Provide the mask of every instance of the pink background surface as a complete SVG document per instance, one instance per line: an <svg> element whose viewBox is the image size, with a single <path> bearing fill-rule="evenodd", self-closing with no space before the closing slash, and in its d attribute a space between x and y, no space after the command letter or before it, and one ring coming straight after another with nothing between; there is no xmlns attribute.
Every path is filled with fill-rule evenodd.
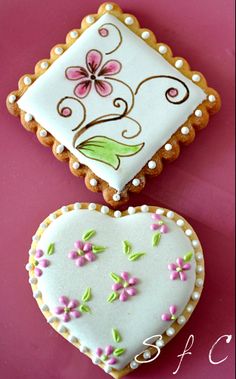
<svg viewBox="0 0 236 379"><path fill-rule="evenodd" d="M142 367L131 375L135 379L172 378L178 363L177 355L181 353L189 335L194 333L195 339L191 357L186 357L179 372L176 376L180 379L233 378L233 342L227 345L223 340L215 351L214 359L219 360L228 355L228 359L221 365L213 366L208 361L208 350L220 335L233 333L233 226L234 193L233 158L234 152L233 135L234 131L233 108L233 0L215 0L150 0L142 1L120 0L120 4L125 11L135 14L142 24L155 32L159 41L164 41L172 47L175 55L186 57L193 68L203 72L211 86L215 87L222 96L223 104L221 112L211 119L209 127L197 135L195 143L183 149L180 158L172 164L167 166L160 177L149 180L142 194L133 196L129 205L151 204L172 208L188 219L197 232L204 246L207 273L205 288L201 301L190 321L173 342L166 347L157 362ZM102 195L88 192L82 180L71 175L67 166L56 160L49 149L44 148L33 135L23 129L18 119L9 115L5 107L5 98L10 91L16 88L18 79L23 73L32 73L35 62L48 55L50 48L58 42L63 42L67 32L75 27L79 27L82 17L97 10L100 1L14 0L0 3L1 99L0 127L1 155L1 236L0 291L1 295L0 338L0 377L6 379L63 379L95 377L101 379L109 377L47 325L33 298L24 266L27 261L31 238L42 219L57 208L75 201L103 202Z"/></svg>

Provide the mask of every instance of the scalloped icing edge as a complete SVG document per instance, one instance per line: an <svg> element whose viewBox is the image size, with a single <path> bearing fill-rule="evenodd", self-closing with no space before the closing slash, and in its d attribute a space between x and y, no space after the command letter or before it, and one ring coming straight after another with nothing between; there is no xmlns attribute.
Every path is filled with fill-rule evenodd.
<svg viewBox="0 0 236 379"><path fill-rule="evenodd" d="M204 262L204 257L201 244L196 233L190 224L181 216L175 212L168 209L162 208L155 206L149 206L145 205L137 207L130 207L126 210L122 212L112 210L105 206L93 203L75 203L60 208L47 217L40 225L35 234L31 245L30 252L35 250L38 242L45 229L56 219L66 212L79 209L89 209L91 212L96 211L100 212L109 217L117 218L116 212L119 212L119 217L122 217L136 213L144 212L157 213L167 217L176 222L177 224L184 232L187 230L191 230L192 232L190 236L185 233L191 241L195 254L196 262L200 262L202 268L201 272L196 272L196 277L195 286L192 294L196 292L199 294L198 299L193 300L191 296L181 316L184 316L185 321L182 325L178 324L178 319L171 324L171 328L174 328L175 332L173 336L168 336L166 333L162 335L164 346L176 336L178 332L182 329L191 316L195 309L201 296L204 284L205 273ZM42 308L44 304L42 296L37 296L35 298L41 311L49 323L51 317L50 325L67 340L80 350L83 346L84 348L83 354L87 355L93 361L94 356L86 346L85 348L77 338L73 342L73 335L70 334L69 328L65 328L60 331L61 324L58 320L53 320L53 315L49 309L43 310ZM109 373L114 379L119 379L135 370L129 366L133 361L131 361L126 367L121 370L112 369ZM149 351L152 357L156 355L157 351L156 348L150 347L142 350L139 357L140 359L144 351ZM37 293L37 279L35 283L30 283L32 288L33 294ZM31 272L29 272L29 280L38 278ZM198 279L202 279L202 284L200 287L196 285ZM106 366L102 363L98 363L98 366L104 370ZM192 242L197 241L198 242L196 248ZM30 264L32 259L30 255L29 260ZM177 223L180 219L182 223ZM199 259L198 254L201 254Z"/></svg>
<svg viewBox="0 0 236 379"><path fill-rule="evenodd" d="M169 46L163 43L158 42L153 32L146 28L141 28L139 23L135 16L123 12L121 8L113 2L103 3L98 10L99 13L88 15L94 19L92 24L87 22L88 16L83 18L80 29L73 29L67 34L65 43L55 45L50 52L50 58L38 61L36 65L34 74L25 74L19 79L18 86L18 90L11 92L8 96L6 102L9 112L14 115L20 117L21 122L25 129L35 133L40 143L51 148L54 155L59 161L69 161L69 167L73 175L85 177L85 183L88 189L94 192L102 192L105 201L113 207L116 208L126 203L129 199L129 192L139 192L144 188L146 181L146 176L157 176L163 171L163 161L173 161L178 158L180 151L180 144L187 145L191 143L195 138L195 132L207 126L209 120L209 116L219 111L221 104L221 100L219 94L213 89L208 86L205 78L199 71L192 71L187 61L181 57L174 57ZM110 187L108 183L95 175L92 170L82 163L78 169L73 168L73 164L78 161L72 153L64 147L63 152L57 152L57 147L62 144L47 132L47 135L43 137L40 134L44 128L34 120L25 121L25 112L20 109L16 102L25 92L29 86L24 83L24 78L28 77L33 81L37 80L54 61L62 55L54 53L56 48L62 48L62 53L70 47L79 37L79 36L105 13L109 13L116 17L151 47L158 51L160 46L164 46L167 50L162 56L175 68L176 61L181 60L183 64L178 70L185 76L191 80L193 75L199 75L200 79L196 84L207 94L207 98L196 108L202 111L201 117L197 117L193 112L188 119L154 155L149 161L155 161L156 165L155 169L150 169L147 162L145 165L135 176L140 182L138 186L134 186L131 180L118 195L118 199L114 200L113 196L118 193L114 188ZM132 17L133 21L132 25L127 25L124 20L128 17ZM182 127L187 127L189 130L188 134L181 133ZM148 32L150 36L146 39L142 38L142 32ZM172 144L172 149L168 151L164 148L166 144ZM11 95L15 96L15 101L10 103L9 99ZM46 62L49 66L45 68L41 67L42 62ZM215 100L212 103L209 99L210 94L214 96ZM77 32L77 37L73 38L70 32ZM112 6L112 10L106 10L108 4ZM90 184L91 179L95 179L95 185Z"/></svg>

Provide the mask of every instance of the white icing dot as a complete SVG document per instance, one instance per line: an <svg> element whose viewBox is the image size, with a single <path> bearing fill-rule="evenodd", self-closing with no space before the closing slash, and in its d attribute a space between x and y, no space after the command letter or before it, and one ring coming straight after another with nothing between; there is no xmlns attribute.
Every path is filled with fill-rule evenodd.
<svg viewBox="0 0 236 379"><path fill-rule="evenodd" d="M48 323L52 324L54 322L58 321L58 318L54 316L52 316L48 318L47 321Z"/></svg>
<svg viewBox="0 0 236 379"><path fill-rule="evenodd" d="M42 311L45 312L49 311L49 307L45 304L43 304L41 308Z"/></svg>
<svg viewBox="0 0 236 379"><path fill-rule="evenodd" d="M136 361L132 361L130 364L131 369L135 369L138 368L139 365L138 364Z"/></svg>
<svg viewBox="0 0 236 379"><path fill-rule="evenodd" d="M42 137L46 137L47 135L47 131L45 129L41 129L39 133L40 136Z"/></svg>
<svg viewBox="0 0 236 379"><path fill-rule="evenodd" d="M191 298L192 296L192 300L198 300L200 296L199 292L195 292L197 291L193 292Z"/></svg>
<svg viewBox="0 0 236 379"><path fill-rule="evenodd" d="M100 359L99 358L95 356L94 358L93 356L92 362L96 365L98 365L100 363Z"/></svg>
<svg viewBox="0 0 236 379"><path fill-rule="evenodd" d="M149 207L147 205L143 205L141 206L141 210L143 213L147 213L149 211Z"/></svg>
<svg viewBox="0 0 236 379"><path fill-rule="evenodd" d="M121 217L122 213L118 210L114 212L114 217L117 218Z"/></svg>
<svg viewBox="0 0 236 379"><path fill-rule="evenodd" d="M48 62L44 61L45 62L41 62L40 67L43 69L47 69L49 65Z"/></svg>
<svg viewBox="0 0 236 379"><path fill-rule="evenodd" d="M198 287L202 287L203 285L203 279L199 278L196 280L196 286Z"/></svg>
<svg viewBox="0 0 236 379"><path fill-rule="evenodd" d="M182 219L178 219L176 222L177 225L181 227L184 225L184 221Z"/></svg>
<svg viewBox="0 0 236 379"><path fill-rule="evenodd" d="M195 73L192 77L192 80L195 82L199 82L201 79L200 75L196 74Z"/></svg>
<svg viewBox="0 0 236 379"><path fill-rule="evenodd" d="M192 230L190 229L186 229L185 233L187 236L191 236L192 234Z"/></svg>
<svg viewBox="0 0 236 379"><path fill-rule="evenodd" d="M216 101L216 97L214 95L210 95L209 94L208 99L210 102L215 102Z"/></svg>
<svg viewBox="0 0 236 379"><path fill-rule="evenodd" d="M197 252L199 253L196 253L196 259L197 261L201 261L203 258L203 254L201 252Z"/></svg>
<svg viewBox="0 0 236 379"><path fill-rule="evenodd" d="M46 229L47 228L47 224L45 223L41 223L40 226L42 229Z"/></svg>
<svg viewBox="0 0 236 379"><path fill-rule="evenodd" d="M35 235L32 237L33 242L34 241L39 241L40 237L41 236Z"/></svg>
<svg viewBox="0 0 236 379"><path fill-rule="evenodd" d="M192 312L194 308L192 304L189 304L186 309L187 309L187 310L190 314Z"/></svg>
<svg viewBox="0 0 236 379"><path fill-rule="evenodd" d="M109 212L109 208L106 206L102 206L100 211L102 212L100 213L107 214Z"/></svg>
<svg viewBox="0 0 236 379"><path fill-rule="evenodd" d="M178 317L177 322L179 325L183 325L186 321L186 318L182 315Z"/></svg>
<svg viewBox="0 0 236 379"><path fill-rule="evenodd" d="M65 146L64 148L64 145L61 144L56 147L56 152L57 154L61 154L64 150Z"/></svg>
<svg viewBox="0 0 236 379"><path fill-rule="evenodd" d="M90 178L90 185L93 186L97 186L98 183L96 179L92 178L91 180Z"/></svg>
<svg viewBox="0 0 236 379"><path fill-rule="evenodd" d="M70 37L74 39L78 37L78 32L74 30L70 32Z"/></svg>
<svg viewBox="0 0 236 379"><path fill-rule="evenodd" d="M88 351L88 348L86 346L80 345L80 346L79 348L80 352L84 353Z"/></svg>
<svg viewBox="0 0 236 379"><path fill-rule="evenodd" d="M128 212L130 215L135 214L135 208L133 207L129 207L128 210Z"/></svg>
<svg viewBox="0 0 236 379"><path fill-rule="evenodd" d="M156 162L152 160L153 161L149 161L148 164L148 168L151 169L155 169L156 167Z"/></svg>
<svg viewBox="0 0 236 379"><path fill-rule="evenodd" d="M56 213L51 214L49 215L49 219L52 221L56 219L57 217Z"/></svg>
<svg viewBox="0 0 236 379"><path fill-rule="evenodd" d="M95 210L96 208L96 204L95 203L91 203L88 205L88 209L91 211Z"/></svg>
<svg viewBox="0 0 236 379"><path fill-rule="evenodd" d="M77 170L78 168L79 170L80 164L79 162L78 162L74 162L72 165L73 169Z"/></svg>
<svg viewBox="0 0 236 379"><path fill-rule="evenodd" d="M58 331L61 333L63 333L67 332L67 328L62 325L62 326L59 327Z"/></svg>
<svg viewBox="0 0 236 379"><path fill-rule="evenodd" d="M108 365L105 365L104 370L106 373L110 373L112 371L112 367Z"/></svg>
<svg viewBox="0 0 236 379"><path fill-rule="evenodd" d="M132 25L134 22L133 18L129 16L130 17L126 17L125 19L125 23L128 25Z"/></svg>
<svg viewBox="0 0 236 379"><path fill-rule="evenodd" d="M165 150L168 151L172 150L172 145L168 143L168 144L165 145Z"/></svg>
<svg viewBox="0 0 236 379"><path fill-rule="evenodd" d="M29 255L34 256L36 252L35 249L30 249L29 251Z"/></svg>
<svg viewBox="0 0 236 379"><path fill-rule="evenodd" d="M105 9L105 10L109 11L113 10L113 5L111 4L106 4Z"/></svg>
<svg viewBox="0 0 236 379"><path fill-rule="evenodd" d="M15 102L16 100L16 96L12 94L13 95L9 95L8 100L10 104L11 102L11 104Z"/></svg>
<svg viewBox="0 0 236 379"><path fill-rule="evenodd" d="M163 210L165 209L159 208L156 210L156 214L162 215L162 213L163 215L165 211Z"/></svg>
<svg viewBox="0 0 236 379"><path fill-rule="evenodd" d="M165 344L163 339L158 339L155 344L157 346L160 348L164 346Z"/></svg>
<svg viewBox="0 0 236 379"><path fill-rule="evenodd" d="M192 240L192 244L194 248L195 247L199 246L199 241L197 240Z"/></svg>
<svg viewBox="0 0 236 379"><path fill-rule="evenodd" d="M148 31L144 31L141 36L142 36L142 38L146 40L147 39L150 37L150 33Z"/></svg>
<svg viewBox="0 0 236 379"><path fill-rule="evenodd" d="M27 113L26 113L24 117L25 121L28 122L32 121L33 117L31 114Z"/></svg>
<svg viewBox="0 0 236 379"><path fill-rule="evenodd" d="M63 53L63 48L58 46L57 48L56 46L55 50L54 48L55 54L60 55Z"/></svg>
<svg viewBox="0 0 236 379"><path fill-rule="evenodd" d="M195 116L198 117L202 117L202 111L199 109L198 108L195 112Z"/></svg>
<svg viewBox="0 0 236 379"><path fill-rule="evenodd" d="M188 127L185 126L181 128L181 132L184 136L185 135L189 134L190 131Z"/></svg>
<svg viewBox="0 0 236 379"><path fill-rule="evenodd" d="M138 186L140 185L140 180L136 178L134 180L133 178L132 184L137 187Z"/></svg>
<svg viewBox="0 0 236 379"><path fill-rule="evenodd" d="M79 210L81 208L81 204L78 202L74 204L74 208L75 210Z"/></svg>
<svg viewBox="0 0 236 379"><path fill-rule="evenodd" d="M90 15L86 17L86 21L88 24L92 24L95 20L93 16Z"/></svg>
<svg viewBox="0 0 236 379"><path fill-rule="evenodd" d="M112 198L113 198L114 201L119 201L120 199L120 194L116 193L117 194L114 194Z"/></svg>
<svg viewBox="0 0 236 379"><path fill-rule="evenodd" d="M72 343L77 343L78 341L78 340L75 336L71 336L67 339Z"/></svg>
<svg viewBox="0 0 236 379"><path fill-rule="evenodd" d="M25 77L24 77L23 81L25 85L30 85L32 82L31 78L27 76Z"/></svg>
<svg viewBox="0 0 236 379"><path fill-rule="evenodd" d="M167 47L163 45L159 46L159 49L158 49L161 54L165 54L167 51Z"/></svg>
<svg viewBox="0 0 236 379"><path fill-rule="evenodd" d="M166 332L167 336L173 336L175 333L175 329L172 327L171 327L167 329Z"/></svg>
<svg viewBox="0 0 236 379"><path fill-rule="evenodd" d="M168 211L167 213L167 217L171 219L175 218L174 217L174 212L172 211Z"/></svg>
<svg viewBox="0 0 236 379"><path fill-rule="evenodd" d="M32 270L34 267L32 264L28 263L25 265L25 269L28 271Z"/></svg>
<svg viewBox="0 0 236 379"><path fill-rule="evenodd" d="M202 273L204 270L203 266L199 265L196 267L196 272L198 273Z"/></svg>
<svg viewBox="0 0 236 379"><path fill-rule="evenodd" d="M36 279L38 278L32 277L29 279L29 283L34 285L37 284L38 280Z"/></svg>
<svg viewBox="0 0 236 379"><path fill-rule="evenodd" d="M40 298L42 295L41 291L37 291L33 293L33 297L36 299Z"/></svg>
<svg viewBox="0 0 236 379"><path fill-rule="evenodd" d="M61 209L61 212L64 213L68 212L68 207L67 206L63 206Z"/></svg>
<svg viewBox="0 0 236 379"><path fill-rule="evenodd" d="M146 360L151 358L151 354L149 350L146 350L143 354L143 358Z"/></svg>
<svg viewBox="0 0 236 379"><path fill-rule="evenodd" d="M182 61L184 60L178 59L175 63L175 67L178 68L178 69L182 67L184 62Z"/></svg>

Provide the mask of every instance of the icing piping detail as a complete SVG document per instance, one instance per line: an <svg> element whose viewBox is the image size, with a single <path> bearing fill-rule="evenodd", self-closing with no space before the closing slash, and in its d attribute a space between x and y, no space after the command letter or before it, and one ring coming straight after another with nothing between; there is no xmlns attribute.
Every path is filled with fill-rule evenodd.
<svg viewBox="0 0 236 379"><path fill-rule="evenodd" d="M180 278L181 281L185 281L187 280L187 276L185 272L186 271L191 269L191 264L186 262L189 262L192 258L193 254L190 252L185 255L184 258L183 258L180 257L176 259L176 264L174 263L168 264L168 270L171 271L170 278L171 280L175 280L179 278Z"/></svg>
<svg viewBox="0 0 236 379"><path fill-rule="evenodd" d="M116 30L118 33L119 38L119 42L118 42L117 46L108 52L104 53L107 55L114 53L117 49L118 50L121 45L123 40L122 35L118 27L112 23L103 23L98 30L98 32L102 38L107 37L109 34L109 30L103 27L108 26L113 26Z"/></svg>
<svg viewBox="0 0 236 379"><path fill-rule="evenodd" d="M111 303L119 298L120 301L123 302L127 301L130 297L135 296L137 293L135 286L139 281L138 279L134 277L130 277L129 273L125 272L121 272L120 276L114 273L110 273L110 276L115 283L111 286L113 291L109 296L107 300L107 302Z"/></svg>
<svg viewBox="0 0 236 379"><path fill-rule="evenodd" d="M140 252L136 253L132 252L132 244L128 241L126 240L122 242L123 246L123 253L128 256L128 260L131 261L135 261L142 257L143 256L147 254L144 252Z"/></svg>
<svg viewBox="0 0 236 379"><path fill-rule="evenodd" d="M48 247L47 251L47 255L50 255L54 254L55 250L55 244L53 243L51 243Z"/></svg>
<svg viewBox="0 0 236 379"><path fill-rule="evenodd" d="M169 230L167 226L162 219L160 215L155 213L156 214L152 214L151 218L157 223L151 224L150 229L153 231L155 231L159 229L160 233L164 233L164 234L168 232Z"/></svg>
<svg viewBox="0 0 236 379"><path fill-rule="evenodd" d="M29 267L29 271L33 271L36 276L39 277L43 274L43 272L42 268L46 268L50 265L50 261L48 259L42 258L44 256L44 252L40 249L38 249L35 254L33 258L33 260L28 267Z"/></svg>
<svg viewBox="0 0 236 379"><path fill-rule="evenodd" d="M170 305L169 309L169 313L166 313L162 314L161 319L164 321L175 321L177 319L176 315L175 315L177 311L177 307L174 305Z"/></svg>
<svg viewBox="0 0 236 379"><path fill-rule="evenodd" d="M118 330L119 329L113 328L112 331L112 335L114 342L119 343L122 341L121 335L120 334Z"/></svg>

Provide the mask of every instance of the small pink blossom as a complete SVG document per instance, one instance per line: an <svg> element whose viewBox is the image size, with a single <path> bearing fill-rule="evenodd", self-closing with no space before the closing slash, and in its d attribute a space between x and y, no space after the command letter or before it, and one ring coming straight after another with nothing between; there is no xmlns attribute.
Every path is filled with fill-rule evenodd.
<svg viewBox="0 0 236 379"><path fill-rule="evenodd" d="M119 295L119 300L123 302L127 301L129 298L130 297L135 296L137 293L135 286L138 282L138 279L134 277L130 277L130 275L126 272L122 272L119 276L123 279L118 282L117 282L112 285L112 289L115 293Z"/></svg>
<svg viewBox="0 0 236 379"><path fill-rule="evenodd" d="M96 349L96 355L105 363L109 365L113 365L117 363L117 357L116 359L113 355L114 350L113 346L109 345L105 347L105 349L100 348L100 347Z"/></svg>
<svg viewBox="0 0 236 379"><path fill-rule="evenodd" d="M34 272L36 276L40 277L43 273L42 267L43 268L44 268L48 267L50 263L48 259L42 258L44 254L44 252L42 250L38 249L37 251L36 249L35 257L34 255L35 259L33 263L32 262Z"/></svg>
<svg viewBox="0 0 236 379"><path fill-rule="evenodd" d="M177 311L177 307L175 305L171 305L169 308L169 312L171 313L166 313L162 314L161 318L162 318L163 321L175 321L177 317L175 315Z"/></svg>
<svg viewBox="0 0 236 379"><path fill-rule="evenodd" d="M172 263L168 265L168 270L171 271L170 278L171 280L175 280L179 277L182 281L186 281L187 280L187 276L185 272L186 270L190 270L191 266L191 264L189 263L185 263L184 259L180 257L176 259L176 264Z"/></svg>
<svg viewBox="0 0 236 379"><path fill-rule="evenodd" d="M151 224L150 229L153 231L159 230L160 232L164 234L168 232L169 230L167 226L161 218L161 216L155 213L153 215L152 213L152 218L156 223Z"/></svg>
<svg viewBox="0 0 236 379"><path fill-rule="evenodd" d="M69 322L71 319L72 318L78 318L82 315L81 314L76 308L79 306L79 302L76 300L70 300L68 297L64 296L60 296L59 298L59 302L61 305L56 307L54 311L57 315L61 315L62 320L65 322Z"/></svg>
<svg viewBox="0 0 236 379"><path fill-rule="evenodd" d="M80 240L74 243L74 248L77 250L72 250L68 255L69 258L73 260L75 260L75 264L79 267L84 266L86 262L92 262L96 259L96 255L92 252L93 244L89 242L84 242Z"/></svg>
<svg viewBox="0 0 236 379"><path fill-rule="evenodd" d="M103 57L101 52L97 50L90 50L86 56L86 68L79 66L71 66L66 69L65 74L67 79L75 81L79 81L74 90L75 95L80 98L85 98L90 92L93 86L98 94L103 97L105 97L111 94L113 90L112 85L108 81L103 79L109 79L109 77L119 73L121 69L121 63L116 60L109 60L100 68L102 61ZM107 30L104 28L100 29L100 33L103 37L107 35Z"/></svg>

